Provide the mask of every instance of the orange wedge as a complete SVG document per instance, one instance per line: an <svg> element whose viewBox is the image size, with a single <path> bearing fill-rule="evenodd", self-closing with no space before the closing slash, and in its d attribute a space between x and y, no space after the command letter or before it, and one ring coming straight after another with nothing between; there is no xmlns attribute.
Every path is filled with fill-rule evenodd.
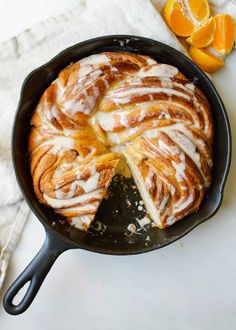
<svg viewBox="0 0 236 330"><path fill-rule="evenodd" d="M219 69L224 66L224 61L211 53L211 52L205 49L200 49L193 46L190 46L189 51L189 53L195 63L204 71L210 73L217 71Z"/></svg>
<svg viewBox="0 0 236 330"><path fill-rule="evenodd" d="M223 55L230 53L233 47L235 39L235 23L234 19L230 15L224 14L220 14L215 16L215 20L216 28L214 39L212 43L212 47L219 53Z"/></svg>
<svg viewBox="0 0 236 330"><path fill-rule="evenodd" d="M186 8L188 14L191 19L195 25L198 25L203 23L203 22L209 18L210 14L210 9L209 4L207 0L182 0Z"/></svg>
<svg viewBox="0 0 236 330"><path fill-rule="evenodd" d="M168 0L166 5L164 9L163 15L167 23L174 33L178 36L186 37L191 35L196 27L202 23L209 18L210 14L209 4L207 0Z"/></svg>
<svg viewBox="0 0 236 330"><path fill-rule="evenodd" d="M190 37L186 39L187 42L193 46L198 47L196 48L201 48L209 46L212 42L214 38L215 30L215 21L213 17L211 17L202 24L204 25L202 25L195 30L194 31Z"/></svg>
<svg viewBox="0 0 236 330"><path fill-rule="evenodd" d="M195 26L188 16L186 12L181 1L173 0L169 0L166 5L164 9L163 15L167 23L173 32L178 36L183 36L183 37L191 35L194 30Z"/></svg>

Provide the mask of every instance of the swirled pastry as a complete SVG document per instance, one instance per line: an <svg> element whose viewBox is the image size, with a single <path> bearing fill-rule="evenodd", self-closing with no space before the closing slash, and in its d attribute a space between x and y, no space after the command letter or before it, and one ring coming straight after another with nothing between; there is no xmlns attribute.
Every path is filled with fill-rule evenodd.
<svg viewBox="0 0 236 330"><path fill-rule="evenodd" d="M166 228L190 213L197 211L205 193L211 182L213 125L210 108L207 100L201 91L173 66L158 63L150 57L129 53L107 52L90 56L70 65L59 73L58 77L45 91L31 119L32 126L29 139L29 147L31 171L35 193L40 202L55 209L55 211L66 217L67 221L79 229L86 230L94 218L100 203L106 195L106 191L114 175L124 167L124 157L128 165L143 199L147 210L154 223L160 228Z"/></svg>

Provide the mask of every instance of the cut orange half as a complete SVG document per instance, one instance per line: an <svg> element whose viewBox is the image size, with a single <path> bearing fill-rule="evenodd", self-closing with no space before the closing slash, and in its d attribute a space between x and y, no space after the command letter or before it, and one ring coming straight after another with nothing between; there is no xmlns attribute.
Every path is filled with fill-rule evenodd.
<svg viewBox="0 0 236 330"><path fill-rule="evenodd" d="M217 71L219 69L224 66L224 61L211 53L211 52L205 49L200 49L193 46L190 46L189 51L189 53L194 62L204 71L210 73Z"/></svg>
<svg viewBox="0 0 236 330"><path fill-rule="evenodd" d="M198 47L196 48L201 48L209 46L212 42L214 38L215 30L215 22L214 18L211 17L202 24L204 25L202 25L195 30L194 31L190 37L186 39L187 42L193 46Z"/></svg>
<svg viewBox="0 0 236 330"><path fill-rule="evenodd" d="M191 35L196 27L203 23L203 22L209 18L210 14L209 4L207 0L168 0L163 13L165 19L167 23L174 33L178 36L186 37Z"/></svg>
<svg viewBox="0 0 236 330"><path fill-rule="evenodd" d="M230 53L234 45L235 37L235 23L234 19L230 15L224 14L220 14L215 16L215 21L216 27L214 39L212 43L212 47L219 53L223 55Z"/></svg>
<svg viewBox="0 0 236 330"><path fill-rule="evenodd" d="M199 25L201 24L209 18L210 14L210 9L209 4L207 0L182 0L187 11L188 15L192 21L195 25Z"/></svg>
<svg viewBox="0 0 236 330"><path fill-rule="evenodd" d="M191 35L194 30L195 26L188 16L186 11L181 1L173 0L169 0L166 5L164 9L163 15L167 23L173 32L178 36L186 37L187 36Z"/></svg>

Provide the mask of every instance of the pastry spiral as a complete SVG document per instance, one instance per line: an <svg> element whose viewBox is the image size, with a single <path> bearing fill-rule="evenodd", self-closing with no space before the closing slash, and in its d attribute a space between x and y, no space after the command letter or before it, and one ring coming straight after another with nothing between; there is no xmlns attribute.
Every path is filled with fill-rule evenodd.
<svg viewBox="0 0 236 330"><path fill-rule="evenodd" d="M201 91L173 66L158 63L150 57L129 53L106 52L90 56L70 65L60 72L57 79L46 89L35 110L31 120L31 130L29 138L30 165L35 193L40 202L55 209L55 211L66 217L67 221L79 229L86 230L95 216L97 210L115 173L119 172L125 157L145 204L147 210L155 225L161 228L167 227L192 212L197 211L205 193L211 182L213 128L210 107L206 98Z"/></svg>

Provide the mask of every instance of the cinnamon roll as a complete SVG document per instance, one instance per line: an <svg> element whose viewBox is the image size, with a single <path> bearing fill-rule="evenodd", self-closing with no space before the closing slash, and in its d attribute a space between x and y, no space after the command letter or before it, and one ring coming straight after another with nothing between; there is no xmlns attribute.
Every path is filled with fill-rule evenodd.
<svg viewBox="0 0 236 330"><path fill-rule="evenodd" d="M67 67L59 73L58 77L47 89L42 96L32 116L29 141L30 164L35 194L40 202L52 208L66 218L68 222L79 229L86 230L92 221L114 175L118 172L124 173L124 168L129 167L154 225L164 229L189 214L198 210L206 190L211 185L213 125L210 106L202 91L192 83L174 66L158 63L151 57L129 53L106 52L89 56Z"/></svg>

